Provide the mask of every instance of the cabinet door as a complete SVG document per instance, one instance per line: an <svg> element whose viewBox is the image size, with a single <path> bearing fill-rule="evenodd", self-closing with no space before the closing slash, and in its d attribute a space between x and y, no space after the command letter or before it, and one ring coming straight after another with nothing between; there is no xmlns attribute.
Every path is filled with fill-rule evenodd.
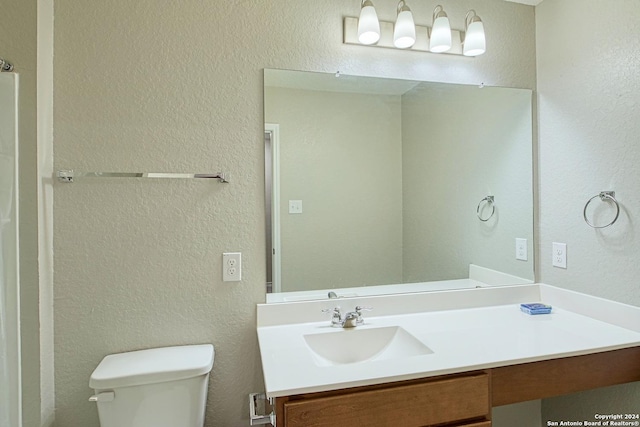
<svg viewBox="0 0 640 427"><path fill-rule="evenodd" d="M297 400L293 399L284 403L282 415L285 427L351 427L355 425L378 426L382 427L389 426L418 427L459 421L472 420L477 420L467 425L475 427L483 427L491 425L479 423L478 419L487 419L490 413L489 388L489 380L486 372L477 375L449 378L369 390L348 392L324 397L310 397Z"/></svg>

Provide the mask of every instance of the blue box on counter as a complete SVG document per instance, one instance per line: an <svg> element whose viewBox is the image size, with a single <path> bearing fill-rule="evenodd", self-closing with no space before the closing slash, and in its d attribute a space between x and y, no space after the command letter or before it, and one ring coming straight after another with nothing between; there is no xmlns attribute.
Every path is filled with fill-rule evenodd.
<svg viewBox="0 0 640 427"><path fill-rule="evenodd" d="M527 303L525 304L521 304L520 307L521 311L531 315L544 314L549 314L553 308L549 305L538 303Z"/></svg>

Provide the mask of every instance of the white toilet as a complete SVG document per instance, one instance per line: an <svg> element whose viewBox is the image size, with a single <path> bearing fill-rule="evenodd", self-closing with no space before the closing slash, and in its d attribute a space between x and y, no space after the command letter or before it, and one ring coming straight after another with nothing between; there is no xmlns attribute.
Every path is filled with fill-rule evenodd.
<svg viewBox="0 0 640 427"><path fill-rule="evenodd" d="M101 427L203 427L209 375L213 366L214 356L214 349L211 344L159 348L109 355L102 360L91 376L89 385L96 393L89 400L97 402L100 423Z"/></svg>

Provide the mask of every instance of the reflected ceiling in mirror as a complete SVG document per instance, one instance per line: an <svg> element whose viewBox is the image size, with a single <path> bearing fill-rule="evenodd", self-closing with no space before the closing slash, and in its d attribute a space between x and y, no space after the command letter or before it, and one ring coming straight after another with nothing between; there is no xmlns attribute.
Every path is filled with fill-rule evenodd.
<svg viewBox="0 0 640 427"><path fill-rule="evenodd" d="M524 89L488 87L280 70L264 70L265 125L265 187L267 203L267 302L327 298L330 290L340 297L533 282L532 91Z"/></svg>

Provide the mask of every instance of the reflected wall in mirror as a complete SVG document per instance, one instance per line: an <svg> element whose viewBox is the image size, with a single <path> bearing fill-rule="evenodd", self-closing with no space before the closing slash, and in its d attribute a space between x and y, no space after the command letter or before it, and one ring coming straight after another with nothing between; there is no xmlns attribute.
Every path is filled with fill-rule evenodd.
<svg viewBox="0 0 640 427"><path fill-rule="evenodd" d="M325 297L332 288L341 296L505 284L528 283L534 281L533 260L532 116L530 90L437 83L280 70L265 70L264 83L265 109L265 147L268 248L268 289L286 296L268 295L268 302ZM526 239L527 260L516 260L516 239ZM481 202L486 196L494 196L494 203Z"/></svg>

